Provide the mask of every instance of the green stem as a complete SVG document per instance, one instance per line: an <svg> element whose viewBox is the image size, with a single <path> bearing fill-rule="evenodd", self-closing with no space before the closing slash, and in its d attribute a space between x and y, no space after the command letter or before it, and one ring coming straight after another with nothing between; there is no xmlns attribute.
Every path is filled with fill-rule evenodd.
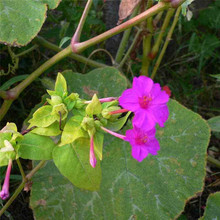
<svg viewBox="0 0 220 220"><path fill-rule="evenodd" d="M20 172L22 176L22 180L25 180L26 178L25 173L20 162L19 158L17 159L16 160L16 161L18 165Z"/></svg>
<svg viewBox="0 0 220 220"><path fill-rule="evenodd" d="M58 53L51 58L43 64L36 70L32 73L23 81L11 90L9 90L16 93L16 99L22 91L29 85L38 77L45 71L56 63L63 59L64 58L71 54L71 48L69 45L68 47Z"/></svg>
<svg viewBox="0 0 220 220"><path fill-rule="evenodd" d="M75 32L75 33L71 41L71 45L73 45L78 42L79 42L82 30L86 20L88 14L91 7L93 1L92 0L88 0L82 15L76 31ZM74 47L73 50L74 52Z"/></svg>
<svg viewBox="0 0 220 220"><path fill-rule="evenodd" d="M140 29L138 29L138 31L135 36L131 45L127 51L125 55L119 65L119 69L122 68L127 59L131 52L140 34L142 30Z"/></svg>
<svg viewBox="0 0 220 220"><path fill-rule="evenodd" d="M32 177L37 171L45 165L46 161L41 161L25 178L19 186L11 197L3 207L0 211L0 218L2 215L12 203L23 189L25 185Z"/></svg>
<svg viewBox="0 0 220 220"><path fill-rule="evenodd" d="M161 62L166 50L169 43L171 39L173 32L178 21L179 16L181 11L181 5L177 10L175 14L175 16L173 22L169 31L166 38L165 42L157 60L153 69L153 71L151 77L153 80L157 72L159 66Z"/></svg>
<svg viewBox="0 0 220 220"><path fill-rule="evenodd" d="M171 18L173 15L175 11L175 9L172 8L168 9L168 10L162 26L161 29L161 30L152 49L151 54L149 55L151 59L154 59L156 56L159 50L159 48L161 44L163 37L168 26Z"/></svg>
<svg viewBox="0 0 220 220"><path fill-rule="evenodd" d="M153 34L153 22L152 24L153 18L151 17L147 19L147 36L144 36L143 39L143 52L142 65L141 74L146 76L148 75L148 71L150 62L150 60L148 56L150 52L151 48L151 42ZM153 3L153 1L152 0L148 0L147 8L148 8L152 7Z"/></svg>
<svg viewBox="0 0 220 220"><path fill-rule="evenodd" d="M37 45L35 45L30 48L20 53L15 55L15 57L19 57L24 55L34 50L39 46Z"/></svg>
<svg viewBox="0 0 220 220"><path fill-rule="evenodd" d="M7 92L2 90L0 90L0 97L3 99L7 99L8 95L7 97Z"/></svg>
<svg viewBox="0 0 220 220"><path fill-rule="evenodd" d="M161 18L163 14L163 11L161 11L161 12L157 14L153 21L153 24L156 29L157 25Z"/></svg>
<svg viewBox="0 0 220 220"><path fill-rule="evenodd" d="M127 43L130 36L130 35L132 28L128 28L130 29L127 29L124 33L121 41L116 55L115 60L116 63L120 63L122 59ZM138 5L133 12L130 18L130 19L137 15L139 9L139 5Z"/></svg>
<svg viewBox="0 0 220 220"><path fill-rule="evenodd" d="M4 117L11 105L13 101L14 100L4 100L4 101L0 109L0 121L1 121L3 117Z"/></svg>
<svg viewBox="0 0 220 220"><path fill-rule="evenodd" d="M68 57L69 57L75 60L91 66L94 67L107 67L107 65L105 64L100 63L84 57L80 55L76 54L72 52ZM58 52L62 51L62 49L54 44L49 42L43 38L39 36L37 36L34 40L34 42L42 46L52 50ZM0 95L1 97L1 93Z"/></svg>
<svg viewBox="0 0 220 220"><path fill-rule="evenodd" d="M171 5L170 3L160 2L158 4L152 7L146 11L127 21L95 37L86 41L81 43L77 43L73 45L72 45L74 52L80 53L89 47L94 45L107 39L121 32L138 24L142 22L146 19L170 7ZM182 0L180 1L184 1L186 0Z"/></svg>
<svg viewBox="0 0 220 220"><path fill-rule="evenodd" d="M217 167L220 168L220 161L215 159L212 157L208 155L207 157L207 161L212 164L213 164Z"/></svg>

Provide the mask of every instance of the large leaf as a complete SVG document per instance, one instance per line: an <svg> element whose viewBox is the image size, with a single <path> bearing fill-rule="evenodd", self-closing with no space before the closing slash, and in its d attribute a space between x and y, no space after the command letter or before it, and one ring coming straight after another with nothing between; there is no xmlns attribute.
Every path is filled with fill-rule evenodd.
<svg viewBox="0 0 220 220"><path fill-rule="evenodd" d="M101 180L101 171L100 164L98 161L95 168L94 168L90 165L89 158L89 150L90 148L89 139L81 138L79 139L78 139L74 142L70 144L59 147L56 147L53 152L53 156L54 162L61 173L66 177L76 186L85 189L90 190L94 190L92 191L99 189L100 184Z"/></svg>
<svg viewBox="0 0 220 220"><path fill-rule="evenodd" d="M61 0L20 0L1 0L0 3L0 42L14 46L24 46L34 38L40 30L46 18L46 13L48 8L52 9L56 8Z"/></svg>
<svg viewBox="0 0 220 220"><path fill-rule="evenodd" d="M34 160L47 160L52 159L52 152L55 146L55 145L51 138L34 134L30 133L29 133L27 134L26 134L20 144L19 153L19 155L21 158Z"/></svg>
<svg viewBox="0 0 220 220"><path fill-rule="evenodd" d="M106 136L102 165L102 181L100 190L96 192L85 192L71 186L68 181L64 181L54 168L50 165L37 173L33 180L34 183L32 188L31 205L34 209L36 219L97 219L173 219L180 214L184 207L186 200L193 196L199 191L203 189L205 173L205 160L207 147L210 135L210 131L206 122L197 114L187 109L175 101L169 101L170 116L164 128L157 128L157 137L160 143L161 149L156 156L149 156L140 163L131 157L131 146L126 142L112 137Z"/></svg>
<svg viewBox="0 0 220 220"><path fill-rule="evenodd" d="M123 91L127 88L127 81L125 77L121 75L121 74L116 68L110 67L106 67L104 68L99 68L92 71L84 75L83 74L75 73L69 70L65 71L62 73L66 79L67 80L68 88L69 92L75 92L79 93L81 98L89 99L90 100L93 96L95 93L100 98L113 96L120 96Z"/></svg>
<svg viewBox="0 0 220 220"><path fill-rule="evenodd" d="M212 131L219 132L220 132L220 116L215 116L217 117L213 117L208 120L208 123Z"/></svg>
<svg viewBox="0 0 220 220"><path fill-rule="evenodd" d="M220 192L216 192L218 193L211 194L208 198L205 211L204 213L204 217L200 218L202 219L213 220L219 220L220 218Z"/></svg>

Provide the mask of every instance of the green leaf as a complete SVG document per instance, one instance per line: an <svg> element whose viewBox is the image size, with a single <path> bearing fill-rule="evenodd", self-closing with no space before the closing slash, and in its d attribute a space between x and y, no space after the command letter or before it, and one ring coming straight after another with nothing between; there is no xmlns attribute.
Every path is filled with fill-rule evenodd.
<svg viewBox="0 0 220 220"><path fill-rule="evenodd" d="M92 100L91 99L91 103L88 104L86 108L86 113L90 116L92 117L93 115L97 115L101 113L102 109L102 106L96 94L94 94Z"/></svg>
<svg viewBox="0 0 220 220"><path fill-rule="evenodd" d="M51 138L34 134L33 133L29 133L25 135L22 141L20 143L20 147L18 153L20 157L24 159L37 160L48 160L52 159L52 152L55 146L56 146L52 140Z"/></svg>
<svg viewBox="0 0 220 220"><path fill-rule="evenodd" d="M69 70L65 71L62 73L66 79L66 80L68 84L68 91L71 92L75 92L81 95L79 97L90 100L92 96L96 93L99 98L108 97L115 97L120 96L123 91L127 88L127 81L125 77L115 68L111 67L106 67L104 68L98 68L86 74L83 74L75 73Z"/></svg>
<svg viewBox="0 0 220 220"><path fill-rule="evenodd" d="M56 136L60 134L61 132L59 124L59 122L55 121L57 122L55 122L47 127L39 127L32 130L31 133L32 133L45 136Z"/></svg>
<svg viewBox="0 0 220 220"><path fill-rule="evenodd" d="M63 147L56 147L53 152L53 159L55 164L61 173L66 177L76 186L83 189L90 190L95 191L93 190L98 190L100 185L101 179L101 170L99 161L98 160L95 168L94 168L90 165L89 158L89 154L90 144L88 139L87 139L82 138L78 139L74 142L70 144L62 146Z"/></svg>
<svg viewBox="0 0 220 220"><path fill-rule="evenodd" d="M0 12L1 10L0 19L0 42L14 46L23 46L30 42L37 34L40 30L46 18L46 13L48 8L53 9L57 7L60 1L61 0L46 0L40 1L18 0L19 1L13 0L12 1L6 0L1 0L0 5Z"/></svg>
<svg viewBox="0 0 220 220"><path fill-rule="evenodd" d="M63 95L67 93L67 86L66 81L62 74L60 73L58 73L55 85L55 91L59 96L63 97Z"/></svg>
<svg viewBox="0 0 220 220"><path fill-rule="evenodd" d="M64 127L61 138L61 142L60 146L71 143L77 139L81 137L89 138L88 135L88 133L84 131L81 127L79 120L78 121L79 116L75 116L69 119ZM84 117L80 117L82 121L83 118Z"/></svg>
<svg viewBox="0 0 220 220"><path fill-rule="evenodd" d="M71 37L65 37L63 38L62 38L60 42L59 47L62 48L62 47L67 41L71 40Z"/></svg>
<svg viewBox="0 0 220 220"><path fill-rule="evenodd" d="M217 79L218 80L220 80L220 74L211 74L209 75Z"/></svg>
<svg viewBox="0 0 220 220"><path fill-rule="evenodd" d="M216 192L216 193L211 194L208 198L206 205L206 210L205 208L204 216L200 219L211 220L219 220L220 218L220 208L219 210L220 204L220 192Z"/></svg>
<svg viewBox="0 0 220 220"><path fill-rule="evenodd" d="M0 167L2 166L6 166L8 165L9 159L10 159L14 160L16 158L16 154L15 151L11 151L7 152L0 152Z"/></svg>
<svg viewBox="0 0 220 220"><path fill-rule="evenodd" d="M124 117L122 117L114 122L108 121L108 123L106 127L108 128L106 129L109 129L113 131L117 131L121 129L124 125L126 122L128 118L131 113L132 112L128 112Z"/></svg>
<svg viewBox="0 0 220 220"><path fill-rule="evenodd" d="M0 85L0 90L6 90L10 88L10 86L16 83L25 79L30 75L26 74L24 75L22 75L16 76L12 78L7 81L1 86Z"/></svg>
<svg viewBox="0 0 220 220"><path fill-rule="evenodd" d="M103 143L104 139L104 134L99 132L96 132L94 136L94 148L95 152L99 158L101 161L102 159Z"/></svg>
<svg viewBox="0 0 220 220"><path fill-rule="evenodd" d="M220 132L220 116L216 116L216 117L211 118L207 121L212 131L219 132Z"/></svg>
<svg viewBox="0 0 220 220"><path fill-rule="evenodd" d="M43 127L47 127L53 123L57 120L57 116L55 115L51 115L53 106L47 105L40 108L33 114L33 118L28 121L30 124L29 128L30 127L34 126Z"/></svg>
<svg viewBox="0 0 220 220"><path fill-rule="evenodd" d="M131 144L106 134L105 145L103 154L102 169L102 183L99 191L93 192L86 192L73 187L61 178L50 164L41 170L34 176L31 197L31 205L34 210L35 219L70 219L73 215L75 219L98 219L118 219L175 219L182 211L185 205L185 201L195 195L195 193L202 190L204 183L206 159L206 153L210 135L209 127L206 122L197 114L187 109L172 99L169 103L170 118L166 123L164 128L157 128L157 137L160 143L161 149L156 156L149 156L140 163L131 157ZM62 207L57 210L57 206ZM53 196L55 192L57 195Z"/></svg>

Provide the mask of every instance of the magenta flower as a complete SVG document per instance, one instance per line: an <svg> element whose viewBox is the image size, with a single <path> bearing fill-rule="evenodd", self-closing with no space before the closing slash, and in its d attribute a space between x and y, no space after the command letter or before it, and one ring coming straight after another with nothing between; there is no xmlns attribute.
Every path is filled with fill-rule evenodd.
<svg viewBox="0 0 220 220"><path fill-rule="evenodd" d="M145 158L147 157L149 153L153 155L157 155L157 151L161 150L160 149L160 146L158 141L155 137L156 129L154 128L150 130L145 130L135 127L133 129L129 130L126 131L126 136L125 140L129 142L132 147L132 157L136 159L136 160L140 162Z"/></svg>
<svg viewBox="0 0 220 220"><path fill-rule="evenodd" d="M3 201L4 200L8 198L10 194L9 193L9 186L10 176L12 165L12 161L10 158L9 163L7 169L5 178L4 183L2 187L2 189L0 193L0 197Z"/></svg>
<svg viewBox="0 0 220 220"><path fill-rule="evenodd" d="M169 114L168 108L166 104L169 100L169 96L167 95L165 91L162 91L160 85L157 83L153 83L152 79L145 76L141 76L139 77L135 77L133 81L133 85L131 89L128 89L124 91L119 99L119 103L123 108L134 112L133 124L137 127L143 127L143 126L148 128L148 130L154 127L157 122L161 127L164 127L164 124L168 118Z"/></svg>
<svg viewBox="0 0 220 220"><path fill-rule="evenodd" d="M90 163L93 168L95 168L97 162L94 151L94 140L93 136L91 136L90 141Z"/></svg>

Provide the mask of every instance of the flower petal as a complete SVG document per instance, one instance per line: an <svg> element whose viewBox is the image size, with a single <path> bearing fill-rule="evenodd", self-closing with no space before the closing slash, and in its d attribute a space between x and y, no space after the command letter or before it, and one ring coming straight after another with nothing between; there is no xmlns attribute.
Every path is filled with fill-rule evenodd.
<svg viewBox="0 0 220 220"><path fill-rule="evenodd" d="M160 126L160 127L164 127L164 124L167 120L169 116L169 111L167 106L166 105L162 105L164 106L158 107L158 106L154 108L151 109L152 114L153 114L156 121Z"/></svg>
<svg viewBox="0 0 220 220"><path fill-rule="evenodd" d="M132 146L132 157L136 159L136 160L140 162L148 156L148 152L145 148L138 145L134 146Z"/></svg>
<svg viewBox="0 0 220 220"><path fill-rule="evenodd" d="M154 115L151 112L143 110L140 110L136 112L134 116L133 121L132 120L133 125L139 128L143 128L144 130L148 130L152 129L155 125L156 123L154 119Z"/></svg>
<svg viewBox="0 0 220 220"><path fill-rule="evenodd" d="M151 78L144 76L140 76L138 77L134 77L133 82L133 87L132 87L138 95L140 97L144 96L142 95L146 95L151 91L153 84L153 80Z"/></svg>
<svg viewBox="0 0 220 220"><path fill-rule="evenodd" d="M157 151L161 150L160 149L160 146L158 140L156 138L152 138L152 140L151 138L147 144L147 148L149 153L153 155L157 155Z"/></svg>
<svg viewBox="0 0 220 220"><path fill-rule="evenodd" d="M119 103L122 107L126 109L134 112L135 111L139 109L140 108L138 100L138 96L137 95L133 90L134 89L128 89L124 91L119 99Z"/></svg>
<svg viewBox="0 0 220 220"><path fill-rule="evenodd" d="M151 104L153 105L164 104L168 102L169 101L169 97L165 91L163 91L159 92L159 94L152 100Z"/></svg>

